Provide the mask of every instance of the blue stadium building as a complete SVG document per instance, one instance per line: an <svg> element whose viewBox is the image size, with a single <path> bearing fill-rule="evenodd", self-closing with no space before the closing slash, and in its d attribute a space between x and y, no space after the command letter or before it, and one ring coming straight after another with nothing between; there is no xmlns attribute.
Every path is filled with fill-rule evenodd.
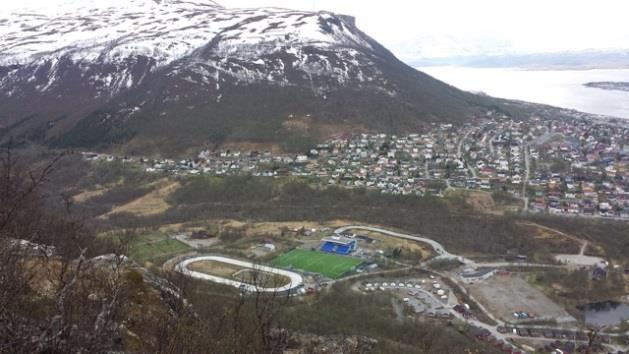
<svg viewBox="0 0 629 354"><path fill-rule="evenodd" d="M324 238L319 248L320 251L339 254L344 255L348 255L356 250L356 240L351 238L344 237L338 236L333 236L328 238Z"/></svg>

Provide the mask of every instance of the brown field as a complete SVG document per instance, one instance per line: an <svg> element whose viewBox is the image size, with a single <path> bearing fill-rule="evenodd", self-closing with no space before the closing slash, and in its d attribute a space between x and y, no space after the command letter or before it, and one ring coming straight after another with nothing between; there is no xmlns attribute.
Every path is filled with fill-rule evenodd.
<svg viewBox="0 0 629 354"><path fill-rule="evenodd" d="M496 205L490 193L479 191L466 191L467 196L466 201L476 209L479 210L490 210L494 209Z"/></svg>
<svg viewBox="0 0 629 354"><path fill-rule="evenodd" d="M92 198L102 195L110 189L112 188L108 187L104 187L98 186L94 189L89 190L85 190L80 193L73 196L72 199L74 203L82 203L87 201Z"/></svg>
<svg viewBox="0 0 629 354"><path fill-rule="evenodd" d="M194 262L189 264L188 267L191 270L199 272L222 277L227 278L233 278L233 275L237 272L246 269L235 265L219 262L211 260L204 260L202 261Z"/></svg>
<svg viewBox="0 0 629 354"><path fill-rule="evenodd" d="M240 267L235 265L209 260L205 260L201 261L195 262L189 264L188 267L191 270L207 274L240 281L251 284L256 284L265 287L277 287L285 285L291 280L289 278L282 276L258 271L254 269Z"/></svg>
<svg viewBox="0 0 629 354"><path fill-rule="evenodd" d="M386 249L401 248L409 251L413 253L419 253L424 260L434 256L434 250L429 246L425 244L409 240L401 239L371 231L357 230L356 233L370 237L378 241L373 246L361 244L361 247L379 249Z"/></svg>
<svg viewBox="0 0 629 354"><path fill-rule="evenodd" d="M502 215L506 212L516 212L523 206L519 203L501 205L497 205L494 201L491 193L483 191L463 190L458 192L463 194L467 203L475 210L484 213L494 215Z"/></svg>
<svg viewBox="0 0 629 354"><path fill-rule="evenodd" d="M180 183L167 180L160 180L155 189L147 194L124 205L116 207L105 215L109 215L117 213L126 212L141 216L147 216L159 214L165 211L170 207L166 200L168 196L180 187Z"/></svg>
<svg viewBox="0 0 629 354"><path fill-rule="evenodd" d="M586 241L573 235L570 235L545 226L530 222L520 222L519 225L526 228L531 231L531 236L548 244L550 252L563 253L571 253L578 254L582 246ZM605 254L603 250L600 246L587 243L586 251L595 255L604 257Z"/></svg>

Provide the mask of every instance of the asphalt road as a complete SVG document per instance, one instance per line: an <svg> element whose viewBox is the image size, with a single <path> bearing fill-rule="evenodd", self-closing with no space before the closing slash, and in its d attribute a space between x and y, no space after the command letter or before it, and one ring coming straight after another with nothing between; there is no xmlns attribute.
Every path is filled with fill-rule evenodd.
<svg viewBox="0 0 629 354"><path fill-rule="evenodd" d="M469 266L478 267L493 267L497 268L502 267L518 266L523 267L535 267L556 268L567 267L563 265L515 262L486 262L478 263L465 257L450 253L438 242L429 238L392 231L376 227L357 225L348 225L336 229L335 233L339 234L351 230L362 230L376 232L398 238L420 242L428 244L432 247L437 254L436 259L455 259ZM447 308L454 317L473 325L489 330L492 336L509 343L511 339L522 339L522 337L508 333L499 333L496 327L485 323L473 317L466 318L451 307ZM505 324L495 317L477 301L472 298L481 308L484 313L501 325ZM440 276L450 279L453 283L460 287L462 286L456 279L440 272L435 272ZM614 345L611 345L615 350L624 349ZM534 340L546 341L546 338L534 338ZM527 328L532 328L536 326L524 326ZM547 327L538 327L542 328L553 329ZM426 292L430 296L434 296L428 292Z"/></svg>
<svg viewBox="0 0 629 354"><path fill-rule="evenodd" d="M371 226L351 225L336 228L335 233L340 234L350 230L362 230L376 232L398 238L425 243L431 246L437 255L434 259L445 259L456 260L468 266L475 267L497 267L495 268L516 266L527 267L535 267L558 268L566 267L562 265L520 262L485 262L479 263L465 257L448 252L442 244L432 239L417 235L406 234Z"/></svg>
<svg viewBox="0 0 629 354"><path fill-rule="evenodd" d="M350 225L341 227L335 230L335 233L340 234L350 230L362 230L376 232L398 238L416 241L429 244L437 254L436 259L451 259L458 260L463 263L473 265L475 262L467 258L449 253L440 243L431 239L425 237L414 235L405 234L371 226Z"/></svg>

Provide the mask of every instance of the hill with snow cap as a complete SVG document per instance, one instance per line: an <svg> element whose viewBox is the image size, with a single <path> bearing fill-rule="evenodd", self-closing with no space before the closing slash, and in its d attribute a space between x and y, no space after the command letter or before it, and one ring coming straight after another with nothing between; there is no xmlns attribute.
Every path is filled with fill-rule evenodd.
<svg viewBox="0 0 629 354"><path fill-rule="evenodd" d="M0 17L0 125L0 139L16 138L60 146L109 146L119 144L136 149L164 152L164 145L175 151L232 140L260 142L276 142L286 138L286 117L310 116L307 128L300 135L326 134L324 127L342 126L360 130L399 130L415 128L432 121L456 121L485 108L488 100L455 89L414 70L399 61L387 50L357 28L353 18L326 12L306 12L275 8L229 9L208 0L128 0L98 1L66 0L63 6L20 10Z"/></svg>

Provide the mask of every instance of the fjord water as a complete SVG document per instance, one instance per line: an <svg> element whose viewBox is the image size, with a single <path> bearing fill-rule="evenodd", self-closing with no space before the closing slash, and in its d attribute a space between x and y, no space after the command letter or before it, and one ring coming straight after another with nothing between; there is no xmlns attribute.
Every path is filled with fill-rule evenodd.
<svg viewBox="0 0 629 354"><path fill-rule="evenodd" d="M500 68L482 68L452 67L423 67L418 69L442 81L461 89L474 92L480 92L497 97L547 104L559 107L568 108L590 113L612 116L629 119L629 92L598 89L582 86L587 82L610 81L629 82L629 69L564 70L531 70Z"/></svg>

